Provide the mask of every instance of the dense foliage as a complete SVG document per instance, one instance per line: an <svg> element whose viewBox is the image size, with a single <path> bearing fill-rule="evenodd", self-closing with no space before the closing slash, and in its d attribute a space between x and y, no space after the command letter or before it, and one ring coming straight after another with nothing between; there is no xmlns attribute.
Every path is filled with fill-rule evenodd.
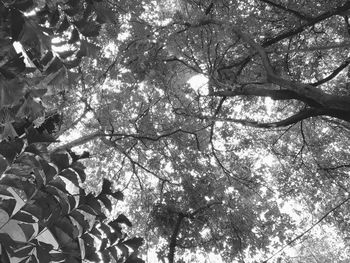
<svg viewBox="0 0 350 263"><path fill-rule="evenodd" d="M45 108L40 100L44 100L49 88L53 88L52 93L61 92L52 86L66 84L61 80L66 78L71 85L73 72L69 70L74 68L77 62L97 47L85 39L81 40L74 59L68 59L74 53L70 51L53 54L50 41L72 27L71 37L66 41L73 46L80 38L80 34L84 37L97 36L105 15L97 16L104 10L94 9L97 15L95 20L90 20L91 14L86 14L89 4L96 8L95 3L74 1L37 6L31 1L17 1L5 2L1 1L0 6L1 30L0 95L1 137L0 148L0 224L1 262L80 262L87 260L97 262L102 258L104 262L144 262L136 256L138 248L142 243L142 238L128 238L121 225L131 226L131 222L121 213L113 219L106 216L112 208L111 199L123 201L123 193L115 189L108 179L103 180L102 188L98 195L87 193L80 185L86 180L85 167L79 160L88 157L88 153L77 155L68 149L59 151L48 150L49 144L56 141L55 136L60 124L60 115ZM22 53L17 53L13 45L17 40L23 49ZM41 8L34 17L25 14L35 8ZM85 5L79 15L78 5Z"/></svg>
<svg viewBox="0 0 350 263"><path fill-rule="evenodd" d="M43 188L64 206L58 221L72 219L70 214L80 210L86 199L93 209L102 202L107 209L118 207L119 191L114 192L110 181L122 188L126 204L123 210L134 223L133 232L144 237L146 245L140 248L146 261L174 262L263 262L308 262L316 259L321 262L346 262L349 257L349 180L350 155L349 28L350 1L258 0L96 1L33 1L1 1L2 46L1 53L1 108L4 113L1 137L3 145L2 181L11 175L27 179L36 191L27 193L27 186L17 186L17 181L4 187L4 200L19 203L16 193L27 203ZM107 256L116 248L122 261L129 253L124 247L137 251L142 240L135 238L128 241L122 235L116 240L111 237L120 230L118 223L131 224L122 214L112 223L106 223L100 206L94 218L109 239L96 246L98 255ZM10 208L4 203L3 214L11 219L20 209ZM85 191L98 192L105 177L101 194L94 195L72 190L83 186ZM25 172L10 172L18 164L25 163ZM87 177L81 177L81 161L86 165ZM63 190L66 195L80 196L81 201L61 196ZM22 54L13 50L17 43L21 42ZM80 240L84 235L80 232L68 240ZM41 224L46 219L35 216L35 223ZM90 154L88 161L76 159L87 157L86 148ZM91 234L91 225L83 229ZM61 184L73 186L60 189Z"/></svg>

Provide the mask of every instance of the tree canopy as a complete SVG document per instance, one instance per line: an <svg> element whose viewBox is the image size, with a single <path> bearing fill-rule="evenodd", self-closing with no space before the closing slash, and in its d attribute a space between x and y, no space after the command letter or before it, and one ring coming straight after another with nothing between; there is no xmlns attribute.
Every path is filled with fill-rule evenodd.
<svg viewBox="0 0 350 263"><path fill-rule="evenodd" d="M110 262L259 262L346 262L350 257L348 249L349 232L350 118L349 66L350 28L350 1L256 0L214 0L140 1L64 0L60 1L2 0L0 6L0 32L1 36L0 67L0 167L1 179L0 234L2 261L18 258L24 262L44 262L48 259L57 262L80 262L84 260ZM47 230L53 238L40 236Z"/></svg>

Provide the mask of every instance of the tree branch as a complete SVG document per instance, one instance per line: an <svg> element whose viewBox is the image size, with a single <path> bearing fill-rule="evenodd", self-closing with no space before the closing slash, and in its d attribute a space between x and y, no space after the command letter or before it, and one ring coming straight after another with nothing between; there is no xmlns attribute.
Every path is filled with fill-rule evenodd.
<svg viewBox="0 0 350 263"><path fill-rule="evenodd" d="M273 2L269 0L259 0L267 4L275 7L282 10L292 14L299 18L303 20L310 21L312 20L312 18L302 14L299 12L295 10L291 9L288 8L279 4Z"/></svg>

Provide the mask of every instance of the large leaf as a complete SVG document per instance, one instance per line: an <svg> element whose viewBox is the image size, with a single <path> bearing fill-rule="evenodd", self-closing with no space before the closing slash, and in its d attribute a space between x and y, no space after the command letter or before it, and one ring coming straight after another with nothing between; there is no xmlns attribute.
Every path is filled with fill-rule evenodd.
<svg viewBox="0 0 350 263"><path fill-rule="evenodd" d="M55 164L58 168L59 171L61 171L69 167L69 159L68 154L64 153L52 153L50 156L51 162Z"/></svg>
<svg viewBox="0 0 350 263"><path fill-rule="evenodd" d="M19 101L23 96L25 92L23 83L21 82L16 78L15 79L9 80L3 81L5 80L0 80L0 107L9 106L13 105Z"/></svg>
<svg viewBox="0 0 350 263"><path fill-rule="evenodd" d="M59 175L67 179L72 182L75 186L79 187L78 174L75 172L69 169L66 169L61 172L60 173Z"/></svg>
<svg viewBox="0 0 350 263"><path fill-rule="evenodd" d="M1 141L0 144L0 154L6 158L9 163L12 163L14 159L22 150L24 143L22 139L17 138L17 139L7 142L9 141Z"/></svg>
<svg viewBox="0 0 350 263"><path fill-rule="evenodd" d="M19 210L16 214L12 216L12 219L14 219L20 222L29 223L33 223L37 222L37 219L35 218L30 214L22 210Z"/></svg>
<svg viewBox="0 0 350 263"><path fill-rule="evenodd" d="M44 129L44 131L40 133L31 125L26 130L26 132L28 143L29 144L41 142L56 142L56 139L52 136L46 131Z"/></svg>

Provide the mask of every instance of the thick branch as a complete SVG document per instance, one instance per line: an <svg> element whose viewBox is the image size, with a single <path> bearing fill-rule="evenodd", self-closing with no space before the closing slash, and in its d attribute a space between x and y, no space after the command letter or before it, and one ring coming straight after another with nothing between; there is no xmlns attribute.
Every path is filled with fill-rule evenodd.
<svg viewBox="0 0 350 263"><path fill-rule="evenodd" d="M269 89L257 86L245 86L245 87L233 90L218 91L210 93L209 95L214 96L226 97L245 96L250 96L269 97L274 100L290 100L294 99L303 102L311 107L316 107L321 106L314 101L315 100L308 99L291 90L281 90Z"/></svg>
<svg viewBox="0 0 350 263"><path fill-rule="evenodd" d="M287 118L280 121L268 123L263 123L255 121L243 119L225 118L207 118L213 120L231 122L241 124L245 126L249 126L257 128L268 128L285 127L299 122L305 119L316 116L323 115L323 112L319 110L315 109L305 109Z"/></svg>
<svg viewBox="0 0 350 263"><path fill-rule="evenodd" d="M332 111L340 111L333 115L328 116L333 116L337 115L344 116L340 118L348 121L350 118L346 116L350 114L350 96L345 96L333 95L326 93L319 89L311 85L297 82L285 79L277 75L274 71L272 67L266 52L264 48L256 42L254 41L252 37L247 34L242 32L239 28L233 26L232 28L234 32L242 38L246 42L257 51L260 56L267 75L267 80L272 83L276 84L286 89L297 93L300 97L304 97L304 100L309 100L313 101L318 104L320 108L326 109Z"/></svg>

